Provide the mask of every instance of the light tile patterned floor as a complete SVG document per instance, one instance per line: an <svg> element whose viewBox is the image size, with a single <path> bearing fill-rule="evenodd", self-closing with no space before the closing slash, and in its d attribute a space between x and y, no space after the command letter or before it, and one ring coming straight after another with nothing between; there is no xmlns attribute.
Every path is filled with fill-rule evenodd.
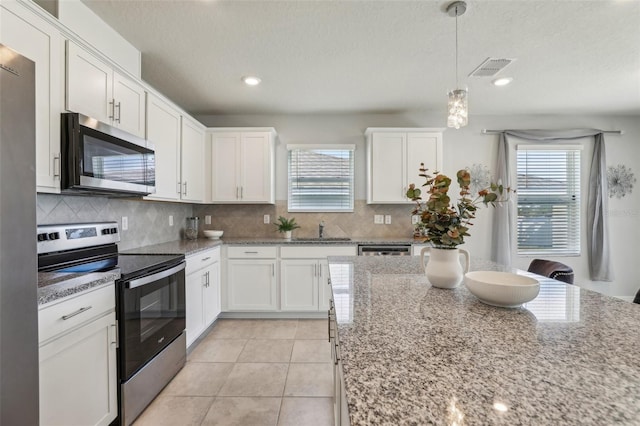
<svg viewBox="0 0 640 426"><path fill-rule="evenodd" d="M135 422L135 426L237 425L242 426L333 426L333 407L331 398L333 391L332 367L326 320L240 320L220 319L208 334L188 356L186 365Z"/></svg>

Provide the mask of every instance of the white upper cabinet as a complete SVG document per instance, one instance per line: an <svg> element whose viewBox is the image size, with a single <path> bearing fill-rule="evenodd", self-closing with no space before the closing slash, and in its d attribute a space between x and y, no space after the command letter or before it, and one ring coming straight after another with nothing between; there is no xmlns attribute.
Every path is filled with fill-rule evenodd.
<svg viewBox="0 0 640 426"><path fill-rule="evenodd" d="M274 165L275 145L275 130L271 128L267 129L210 129L212 176L211 175L212 203L268 203L273 204L275 200L275 169Z"/></svg>
<svg viewBox="0 0 640 426"><path fill-rule="evenodd" d="M156 169L156 192L147 198L177 201L201 202L204 200L204 188L205 184L204 169L204 156L205 128L200 124L181 114L181 112L170 104L150 93L148 97L147 112L147 139L154 145Z"/></svg>
<svg viewBox="0 0 640 426"><path fill-rule="evenodd" d="M156 192L148 198L174 200L179 200L182 190L180 179L180 146L181 124L181 115L179 111L156 96L149 94L147 109L147 139L154 145L156 173Z"/></svg>
<svg viewBox="0 0 640 426"><path fill-rule="evenodd" d="M60 192L60 115L63 110L63 87L64 83L63 66L64 57L62 36L56 28L17 2L1 2L0 10L0 42L36 62L36 182L38 192Z"/></svg>
<svg viewBox="0 0 640 426"><path fill-rule="evenodd" d="M119 74L109 65L105 63L72 41L67 40L67 88L66 107L69 111L78 112L143 138L145 137L145 90L140 84Z"/></svg>
<svg viewBox="0 0 640 426"><path fill-rule="evenodd" d="M204 185L205 181L204 172L204 148L205 136L204 127L198 123L183 116L182 121L181 148L181 184L182 186L181 199L186 201L197 202L202 202L204 198Z"/></svg>
<svg viewBox="0 0 640 426"><path fill-rule="evenodd" d="M424 163L425 167L432 172L441 170L442 164L442 129L418 128L370 128L366 130L367 142L367 203L372 204L399 204L412 202L405 195L410 183L422 184L423 179L419 177L420 164Z"/></svg>

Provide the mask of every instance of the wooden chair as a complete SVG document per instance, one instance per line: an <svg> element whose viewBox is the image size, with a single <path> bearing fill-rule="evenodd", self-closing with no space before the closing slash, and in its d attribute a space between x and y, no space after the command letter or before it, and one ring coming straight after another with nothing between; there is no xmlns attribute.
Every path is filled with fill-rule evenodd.
<svg viewBox="0 0 640 426"><path fill-rule="evenodd" d="M635 298L633 302L639 304L640 304L640 289L636 294Z"/></svg>
<svg viewBox="0 0 640 426"><path fill-rule="evenodd" d="M574 272L572 268L560 262L541 259L533 259L529 266L528 271L544 276L571 284L573 284L574 278Z"/></svg>

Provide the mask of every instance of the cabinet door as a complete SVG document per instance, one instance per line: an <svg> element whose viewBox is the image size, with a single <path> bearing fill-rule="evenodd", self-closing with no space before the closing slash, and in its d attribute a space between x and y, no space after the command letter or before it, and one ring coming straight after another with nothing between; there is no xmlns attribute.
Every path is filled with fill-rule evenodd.
<svg viewBox="0 0 640 426"><path fill-rule="evenodd" d="M186 332L187 346L190 346L201 334L205 327L203 309L203 295L206 284L206 270L200 270L186 276L185 285L185 299L186 321Z"/></svg>
<svg viewBox="0 0 640 426"><path fill-rule="evenodd" d="M211 135L212 149L212 201L217 202L236 202L239 198L239 193L240 187L238 178L239 173L240 133L235 133L214 133Z"/></svg>
<svg viewBox="0 0 640 426"><path fill-rule="evenodd" d="M181 116L179 112L158 98L150 94L148 98L147 111L147 139L154 144L156 173L155 177L156 183L156 192L150 198L177 200L180 195L180 144Z"/></svg>
<svg viewBox="0 0 640 426"><path fill-rule="evenodd" d="M36 62L35 76L36 80L36 130L36 183L39 192L60 192L60 114L62 110L62 94L61 87L63 83L61 37L56 29L18 4L14 2L11 4L2 4L3 12L0 16L0 42ZM6 7L12 10L3 9Z"/></svg>
<svg viewBox="0 0 640 426"><path fill-rule="evenodd" d="M407 133L407 143L406 178L407 185L413 183L421 186L425 179L419 176L419 171L420 165L422 162L432 175L435 171L441 171L442 166L441 161L442 156L441 149L441 134L437 133L417 132L417 133Z"/></svg>
<svg viewBox="0 0 640 426"><path fill-rule="evenodd" d="M146 93L143 87L129 79L115 72L113 73L113 97L115 101L114 120L114 125L125 131L145 139L146 131L146 117L145 113L146 107Z"/></svg>
<svg viewBox="0 0 640 426"><path fill-rule="evenodd" d="M369 150L369 180L368 203L403 203L407 201L405 196L406 188L406 173L404 169L405 165L406 151L406 133L373 133L371 136Z"/></svg>
<svg viewBox="0 0 640 426"><path fill-rule="evenodd" d="M202 202L204 198L204 132L199 126L183 117L182 122L181 153L181 176L182 192L181 197L183 200L195 202Z"/></svg>
<svg viewBox="0 0 640 426"><path fill-rule="evenodd" d="M332 292L331 287L329 284L329 277L328 260L319 260L319 272L320 272L318 288L319 299L318 304L318 309L321 311L325 311L329 309L330 305L330 301L332 298Z"/></svg>
<svg viewBox="0 0 640 426"><path fill-rule="evenodd" d="M281 267L280 285L281 293L281 310L286 311L318 311L318 277L320 274L318 261L312 259L310 260L281 260Z"/></svg>
<svg viewBox="0 0 640 426"><path fill-rule="evenodd" d="M273 168L272 159L273 155L272 150L271 135L267 132L244 132L242 136L240 159L241 163L240 201L244 203L260 202L265 203L274 203L273 184Z"/></svg>
<svg viewBox="0 0 640 426"><path fill-rule="evenodd" d="M67 90L66 107L69 111L81 113L105 123L110 124L113 116L112 92L113 74L112 68L68 39L67 44Z"/></svg>
<svg viewBox="0 0 640 426"><path fill-rule="evenodd" d="M44 426L49 425L108 425L117 416L115 313L110 313L40 347L39 353L40 401L40 424Z"/></svg>
<svg viewBox="0 0 640 426"><path fill-rule="evenodd" d="M229 310L268 311L273 311L277 309L277 295L276 260L228 260L227 276L228 282L228 304Z"/></svg>
<svg viewBox="0 0 640 426"><path fill-rule="evenodd" d="M220 266L219 262L217 262L207 268L208 276L207 275L208 280L207 285L205 288L203 299L204 315L204 319L205 327L209 326L218 316L221 312L220 295Z"/></svg>

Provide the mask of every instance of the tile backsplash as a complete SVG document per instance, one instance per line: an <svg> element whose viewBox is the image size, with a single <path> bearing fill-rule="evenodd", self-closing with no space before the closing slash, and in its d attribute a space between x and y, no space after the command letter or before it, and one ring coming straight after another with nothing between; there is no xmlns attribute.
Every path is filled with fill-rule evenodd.
<svg viewBox="0 0 640 426"><path fill-rule="evenodd" d="M246 237L271 238L280 236L273 223L280 215L289 218L294 217L301 228L293 231L293 238L318 237L318 224L324 219L325 224L324 237L413 237L413 227L411 223L411 215L412 205L369 205L363 200L355 200L354 213L287 213L287 201L277 201L275 205L194 205L193 214L200 217L201 227L205 229L219 229L224 231L224 237ZM374 215L391 215L391 224L374 224ZM204 215L212 215L212 225L204 225ZM270 215L270 224L264 224L263 219L266 214Z"/></svg>
<svg viewBox="0 0 640 426"><path fill-rule="evenodd" d="M37 224L67 223L101 221L115 221L119 223L121 234L121 241L118 245L120 250L123 250L180 239L184 230L187 217L192 215L193 208L191 204L137 200L127 200L102 197L57 195L51 194L37 194ZM122 217L128 217L128 230L122 230L121 223ZM173 226L169 226L169 215L173 216Z"/></svg>

